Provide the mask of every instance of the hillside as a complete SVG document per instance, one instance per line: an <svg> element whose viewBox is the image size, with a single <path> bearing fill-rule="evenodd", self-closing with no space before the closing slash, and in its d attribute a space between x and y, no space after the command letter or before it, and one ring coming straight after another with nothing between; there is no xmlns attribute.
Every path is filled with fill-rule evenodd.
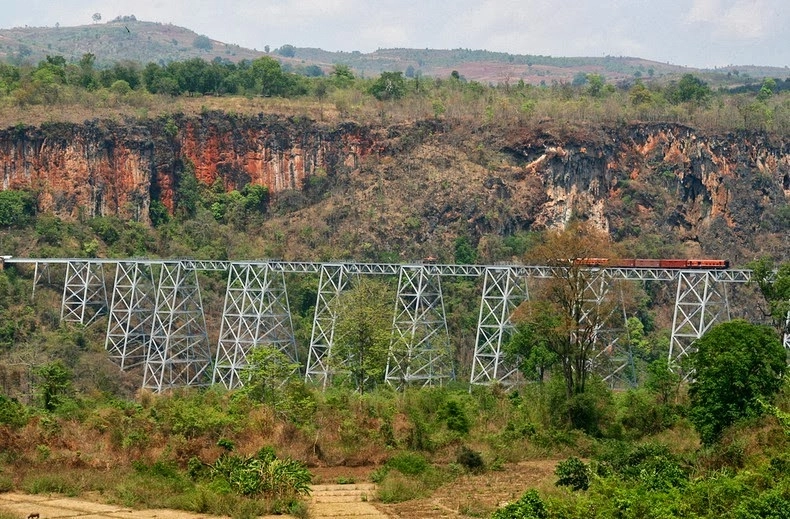
<svg viewBox="0 0 790 519"><path fill-rule="evenodd" d="M265 185L272 199L261 236L278 238L247 241L240 249L212 238L203 258L283 257L289 259L337 259L408 261L431 255L452 263L453 244L459 239L468 240L484 262L510 260L519 253L512 240L527 232L564 225L573 217L591 220L619 241L629 243L635 256L688 255L726 257L738 265L765 254L784 259L790 257L786 237L790 191L790 146L787 140L758 132L720 133L702 131L678 124L568 125L541 124L500 129L432 120L384 126L346 122L329 125L298 118L267 115L246 116L211 111L195 116L179 115L119 124L109 120L10 128L0 132L0 163L8 188L35 191L39 210L70 220L112 216L149 223L151 208L157 203L175 214L184 203L186 182L193 177L204 192L204 202L218 221L231 223L231 214L217 213L212 203L231 204L215 193ZM24 248L5 251L17 255L30 255ZM161 254L186 254L174 249Z"/></svg>
<svg viewBox="0 0 790 519"><path fill-rule="evenodd" d="M30 27L7 29L0 29L0 59L15 63L37 63L48 55L60 55L70 62L76 62L86 53L93 53L97 58L97 64L107 66L119 61L135 61L140 63L181 61L198 57L208 61L218 58L236 61L247 59L252 60L266 53L208 39L195 40L201 36L190 30L170 24L139 21L132 16L102 23L73 27Z"/></svg>
<svg viewBox="0 0 790 519"><path fill-rule="evenodd" d="M529 84L571 83L578 74L600 74L610 82L632 81L636 78L653 79L676 77L689 72L699 73L717 84L736 85L753 78L770 77L785 78L788 71L782 68L750 66L716 70L700 70L632 57L558 57L535 55L521 55L466 49L380 49L371 53L351 52L336 52L287 45L280 49L272 49L269 54L294 71L313 65L328 73L334 64L346 64L362 76L373 77L384 71L402 71L408 76L448 77L454 70L468 80L498 84L515 84L521 80ZM208 61L217 59L233 61L251 60L268 54L261 50L244 48L232 43L218 41L179 26L136 20L132 14L103 23L71 27L32 27L0 29L0 59L14 64L36 64L48 55L61 55L69 62L77 62L86 53L95 54L98 66L107 66L120 61L166 63L196 58Z"/></svg>

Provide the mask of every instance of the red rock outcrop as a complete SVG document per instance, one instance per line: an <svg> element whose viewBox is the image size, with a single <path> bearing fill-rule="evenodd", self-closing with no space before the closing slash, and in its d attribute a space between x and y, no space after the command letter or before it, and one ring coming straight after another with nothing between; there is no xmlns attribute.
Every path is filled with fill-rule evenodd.
<svg viewBox="0 0 790 519"><path fill-rule="evenodd" d="M317 174L332 174L337 168L354 168L360 159L376 148L375 138L369 129L350 124L332 128L320 127L309 122L262 115L252 118L237 117L216 113L210 113L196 118L178 117L166 119L117 123L110 121L94 121L83 124L48 124L38 128L21 126L0 132L0 169L3 174L3 189L30 189L38 194L39 210L69 218L115 215L125 219L147 221L152 194L171 210L178 181L185 170L192 169L199 181L211 185L219 179L228 190L242 187L249 183L264 185L274 194L289 189L301 189L309 176Z"/></svg>

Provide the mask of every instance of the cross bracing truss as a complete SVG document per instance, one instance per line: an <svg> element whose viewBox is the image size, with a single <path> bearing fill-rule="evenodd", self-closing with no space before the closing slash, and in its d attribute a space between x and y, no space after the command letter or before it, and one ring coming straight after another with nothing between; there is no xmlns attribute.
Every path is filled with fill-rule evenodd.
<svg viewBox="0 0 790 519"><path fill-rule="evenodd" d="M155 292L153 264L130 261L119 261L116 266L113 294L109 314L105 347L111 358L124 370L132 368L144 363L152 326Z"/></svg>
<svg viewBox="0 0 790 519"><path fill-rule="evenodd" d="M510 318L513 309L523 301L528 299L528 290L525 273L506 267L488 267L485 273L476 338L476 345L470 381L472 384L511 383L517 368L506 361L503 346L509 338L513 328Z"/></svg>
<svg viewBox="0 0 790 519"><path fill-rule="evenodd" d="M678 361L693 351L693 343L708 331L715 323L721 319L729 320L729 307L724 283L717 282L723 278L710 271L680 271L677 280L677 288L672 327L669 356L670 365L677 365Z"/></svg>
<svg viewBox="0 0 790 519"><path fill-rule="evenodd" d="M205 383L205 373L213 373L213 366L198 368L183 359L201 357L206 364L217 362L225 354L208 355L207 337L196 276L192 290L188 278L198 270L231 271L233 263L225 261L187 260L175 261L47 258L43 259L6 258L4 264L31 263L35 264L34 287L59 264L66 271L61 312L64 320L90 324L107 308L103 277L104 263L117 270L108 326L107 348L126 369L138 362L140 341L148 340L145 385L155 389L183 383ZM481 299L472 381L479 384L505 380L514 372L503 365L501 347L510 330L509 313L519 297L519 290L512 291L507 280L527 278L545 279L557 276L562 267L526 265L459 265L421 264L425 276L484 277L484 290ZM673 360L686 355L695 340L726 312L726 299L723 284L749 282L752 271L735 269L682 271L675 269L611 267L603 269L612 280L648 281L678 281L671 343ZM345 287L350 275L398 275L403 267L398 264L292 262L280 260L262 260L249 262L235 262L237 268L251 268L272 273L318 273L321 278L306 369L306 379L325 383L332 370L328 361L332 348L335 319L330 303ZM191 312L171 307L167 295L174 291L183 303L193 305ZM156 280L148 298L143 296L149 275ZM626 363L613 362L612 373L616 375L626 368ZM220 335L234 345L233 332L223 330ZM147 318L145 307L152 299L153 305ZM784 336L784 344L790 349L790 336ZM178 370L181 365L191 365L192 375L186 367ZM150 322L150 334L143 332ZM137 264L136 275L131 263ZM56 269L56 277L64 275ZM132 316L124 323L124 315ZM526 296L525 281L522 296ZM163 348L172 353L162 354Z"/></svg>
<svg viewBox="0 0 790 519"><path fill-rule="evenodd" d="M107 312L107 297L103 267L103 263L92 261L80 261L74 260L67 263L61 310L61 321L72 322L88 325L101 315Z"/></svg>
<svg viewBox="0 0 790 519"><path fill-rule="evenodd" d="M181 262L162 262L157 286L150 339L147 348L143 382L143 387L160 392L173 387L208 384L209 380L207 374L210 370L211 357L197 275L197 271Z"/></svg>
<svg viewBox="0 0 790 519"><path fill-rule="evenodd" d="M323 264L321 266L314 317L305 375L305 381L319 384L325 388L332 374L331 356L334 339L335 325L337 320L336 301L349 282L349 274L343 264Z"/></svg>
<svg viewBox="0 0 790 519"><path fill-rule="evenodd" d="M230 267L221 328L212 380L214 384L222 384L229 389L244 385L243 372L248 363L247 355L257 346L269 346L281 351L294 363L298 363L298 359L283 270L276 271L267 264L253 264L233 263Z"/></svg>
<svg viewBox="0 0 790 519"><path fill-rule="evenodd" d="M621 287L619 299L610 292L616 282L610 269L602 269L589 278L585 291L583 309L583 322L593 325L594 346L591 361L591 369L597 373L612 387L632 386L635 381L634 365L627 333L627 318L624 307Z"/></svg>
<svg viewBox="0 0 790 519"><path fill-rule="evenodd" d="M393 334L385 374L386 383L395 386L418 385L423 386L439 384L450 376L450 345L439 274L429 274L431 269L421 265L402 265L400 271L397 296L392 328Z"/></svg>

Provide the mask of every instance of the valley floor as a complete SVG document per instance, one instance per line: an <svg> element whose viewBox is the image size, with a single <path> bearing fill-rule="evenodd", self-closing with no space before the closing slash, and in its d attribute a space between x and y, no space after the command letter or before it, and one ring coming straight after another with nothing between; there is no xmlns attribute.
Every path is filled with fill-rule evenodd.
<svg viewBox="0 0 790 519"><path fill-rule="evenodd" d="M430 497L393 504L385 504L375 501L376 487L367 481L371 470L366 467L336 467L314 470L320 483L311 487L310 517L321 518L384 519L388 517L408 519L487 516L501 503L518 499L528 488L553 486L554 472L557 460L534 460L508 465L501 470L463 476L437 489ZM95 496L96 500L69 498L58 495L34 495L18 493L2 493L0 497L0 510L23 518L38 512L40 519L58 519L65 518L88 519L108 518L115 519L209 519L215 517L186 511L157 509L135 510L126 507L101 503L101 496ZM330 483L341 480L356 481L349 484ZM287 516L268 516L260 519L283 518Z"/></svg>

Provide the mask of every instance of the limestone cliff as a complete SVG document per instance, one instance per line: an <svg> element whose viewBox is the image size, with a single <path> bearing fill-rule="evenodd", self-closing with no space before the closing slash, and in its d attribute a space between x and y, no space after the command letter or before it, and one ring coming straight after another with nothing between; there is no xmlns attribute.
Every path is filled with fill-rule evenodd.
<svg viewBox="0 0 790 519"><path fill-rule="evenodd" d="M265 185L274 193L289 189L302 189L306 178L319 172L331 174L341 167L352 168L375 147L368 130L351 124L331 129L321 128L309 122L275 117L239 118L211 112L199 118L174 117L152 120L118 122L110 121L91 121L81 125L65 124L48 124L41 127L17 127L0 132L0 168L3 173L3 189L28 189L37 193L39 210L68 218L116 215L122 218L147 221L151 197L158 198L172 211L175 190L179 177L190 167L199 181L211 185L219 178L229 190L251 183Z"/></svg>
<svg viewBox="0 0 790 519"><path fill-rule="evenodd" d="M278 254L300 257L323 240L334 245L333 251L363 259L367 250L388 250L404 259L448 250L455 237L466 236L483 252L490 238L523 230L563 225L573 216L591 219L619 240L649 233L671 234L691 247L689 253L745 257L762 251L788 257L788 201L790 197L790 147L788 140L757 133L710 134L674 124L637 124L606 128L538 126L504 130L461 127L433 120L394 127L371 127L348 123L330 127L304 119L263 115L247 117L211 112L195 117L176 116L152 120L106 121L10 128L0 132L0 162L4 189L30 189L37 194L39 210L68 218L114 215L146 222L153 198L172 210L179 179L189 169L205 185L220 181L228 191L250 183L266 185L275 198L320 184L325 191L294 208L282 203L277 213L287 214L292 229L311 228L288 242ZM311 176L331 182L310 183ZM278 226L276 213L267 225Z"/></svg>

